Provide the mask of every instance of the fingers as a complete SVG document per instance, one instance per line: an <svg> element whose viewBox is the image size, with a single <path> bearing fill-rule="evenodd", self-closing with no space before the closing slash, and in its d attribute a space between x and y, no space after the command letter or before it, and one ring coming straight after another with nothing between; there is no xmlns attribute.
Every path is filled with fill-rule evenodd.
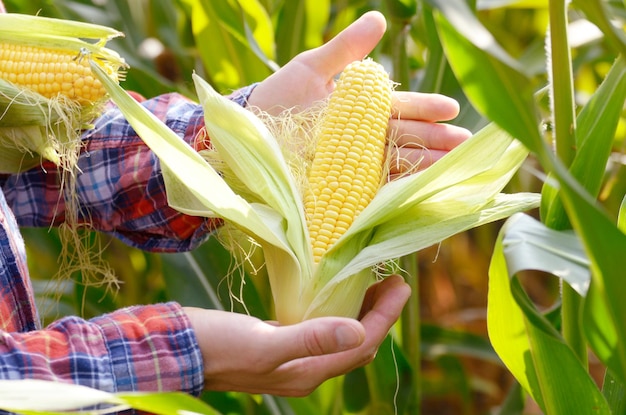
<svg viewBox="0 0 626 415"><path fill-rule="evenodd" d="M402 91L396 91L394 94L392 118L396 118L418 120L435 122L440 121L447 121L455 118L458 114L460 109L459 104L455 99L443 95L431 93L425 93Z"/></svg>
<svg viewBox="0 0 626 415"><path fill-rule="evenodd" d="M390 172L391 176L404 173L425 169L440 159L453 149L471 136L471 132L464 128L449 124L444 124L411 120L395 120L390 121L388 134L391 142L388 157Z"/></svg>
<svg viewBox="0 0 626 415"><path fill-rule="evenodd" d="M388 133L391 139L397 147L404 147L425 148L437 150L449 151L456 147L471 136L471 132L464 128L450 124L419 121L408 119L397 120L397 119L390 120Z"/></svg>
<svg viewBox="0 0 626 415"><path fill-rule="evenodd" d="M317 48L301 54L298 58L316 70L326 74L330 78L342 71L351 62L362 59L371 52L381 39L385 32L386 28L386 22L384 16L378 12L373 11L366 13L324 45Z"/></svg>

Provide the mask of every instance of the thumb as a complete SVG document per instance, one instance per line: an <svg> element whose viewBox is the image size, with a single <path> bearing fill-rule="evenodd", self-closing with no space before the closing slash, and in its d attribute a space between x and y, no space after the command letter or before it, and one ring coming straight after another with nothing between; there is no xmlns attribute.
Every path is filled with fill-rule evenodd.
<svg viewBox="0 0 626 415"><path fill-rule="evenodd" d="M386 28L386 21L384 17L380 12L375 11L371 11L364 14L358 19L325 44L308 52L302 56L306 64L325 74L330 78L342 71L348 64L356 60L362 59L371 52L381 39L385 32Z"/></svg>
<svg viewBox="0 0 626 415"><path fill-rule="evenodd" d="M365 330L361 323L353 319L334 317L322 317L304 321L294 325L278 327L276 333L282 347L282 360L287 361L299 358L336 353L357 347L362 344L365 339Z"/></svg>

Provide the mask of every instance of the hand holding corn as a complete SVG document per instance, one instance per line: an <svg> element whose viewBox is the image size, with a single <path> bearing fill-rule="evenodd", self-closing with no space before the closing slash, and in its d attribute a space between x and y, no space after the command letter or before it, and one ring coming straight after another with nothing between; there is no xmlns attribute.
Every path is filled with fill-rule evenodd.
<svg viewBox="0 0 626 415"><path fill-rule="evenodd" d="M373 268L436 243L455 234L536 206L539 198L529 194L509 195L500 193L528 154L526 149L493 124L468 139L467 130L435 124L437 120L452 118L459 110L455 101L442 96L392 93L388 75L382 66L364 58L379 40L386 26L380 13L368 13L324 46L301 54L281 70L257 86L249 100L250 108L258 107L267 112L291 114L325 100L332 91L318 122L306 123L308 111L303 111L304 127L312 127L313 154L296 154L302 150L285 141L299 135L276 131L260 117L223 97L198 75L193 76L199 101L205 112L205 126L212 145L199 153L183 143L173 131L152 117L113 82L96 65L91 65L134 129L161 160L169 205L185 214L222 218L227 225L220 229L220 241L230 248L241 263L246 261L242 246L253 245L261 249L272 293L274 312L280 324L292 324L322 316L357 317L368 287L374 282ZM384 181L384 173L399 174L411 163L401 159L422 158L419 146L435 147L424 152L425 166L447 152L446 156L418 174L406 174L394 181ZM396 153L401 154L395 167L382 162L387 133L400 136ZM432 140L423 142L410 138L427 133ZM335 89L334 75L342 72ZM391 116L400 121L388 124ZM423 98L430 106L420 105Z"/></svg>
<svg viewBox="0 0 626 415"><path fill-rule="evenodd" d="M205 390L240 391L251 393L266 393L282 396L306 396L327 379L343 374L371 362L388 331L398 318L410 292L408 285L397 275L388 278L372 286L367 292L359 321L345 318L329 317L308 320L297 324L281 327L246 315L194 308L185 308L199 342L205 363Z"/></svg>
<svg viewBox="0 0 626 415"><path fill-rule="evenodd" d="M386 29L385 17L377 12L368 12L323 46L300 54L271 76L259 84L250 96L249 105L277 115L284 109L296 108L304 110L316 102L325 99L334 88L334 77L344 69L351 62L362 59L370 53L381 39ZM396 91L393 95L393 110L388 133L399 138L388 156L400 162L391 164L390 175L396 175L418 164L419 169L427 168L469 137L471 133L466 129L453 125L438 122L451 120L458 115L459 106L456 100L443 95L412 92Z"/></svg>

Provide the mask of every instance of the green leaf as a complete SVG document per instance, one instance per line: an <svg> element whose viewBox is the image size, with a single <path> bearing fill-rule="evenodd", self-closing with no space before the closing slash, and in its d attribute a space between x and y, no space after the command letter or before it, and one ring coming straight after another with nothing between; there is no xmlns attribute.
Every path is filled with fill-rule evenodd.
<svg viewBox="0 0 626 415"><path fill-rule="evenodd" d="M423 323L420 326L421 349L425 357L429 359L434 359L440 355L445 354L470 357L498 364L502 364L500 359L489 342L485 337L468 332L447 328L435 324Z"/></svg>
<svg viewBox="0 0 626 415"><path fill-rule="evenodd" d="M486 118L495 122L510 134L524 143L531 151L542 154L547 151L541 134L538 128L539 122L531 81L523 72L518 63L509 56L498 44L495 38L482 25L464 2L458 1L433 1L442 12L435 14L441 40L449 63L469 100Z"/></svg>
<svg viewBox="0 0 626 415"><path fill-rule="evenodd" d="M626 389L625 384L614 378L609 370L607 369L603 383L603 392L611 408L613 414L626 414Z"/></svg>
<svg viewBox="0 0 626 415"><path fill-rule="evenodd" d="M626 288L626 283L623 277L623 254L626 250L626 235L619 230L612 220L569 174L562 164L553 159L555 176L559 181L564 205L573 227L581 239L591 263L592 280L583 308L583 329L589 343L596 354L623 383L626 379L626 345L620 339L626 338L626 305L621 294Z"/></svg>
<svg viewBox="0 0 626 415"><path fill-rule="evenodd" d="M610 155L623 104L626 99L626 65L623 58L619 58L614 63L606 78L583 108L577 118L576 137L578 149L570 167L571 174L593 197L597 196L603 180L607 162ZM553 227L565 221L562 202L558 197L558 192L553 185L555 180L549 180L544 185L542 205L542 219L547 226Z"/></svg>
<svg viewBox="0 0 626 415"><path fill-rule="evenodd" d="M582 296L586 295L591 277L589 268L590 264L579 238L571 231L555 231L529 216L520 213L512 216L508 222L507 231L502 242L504 253L507 259L507 267L509 275L513 275L523 270L538 270L546 272L561 278L576 290Z"/></svg>
<svg viewBox="0 0 626 415"><path fill-rule="evenodd" d="M598 0L573 0L572 4L579 9L582 10L588 19L601 29L612 48L623 56L626 55L626 36L624 33L623 28L611 21L613 17L605 4L609 2Z"/></svg>
<svg viewBox="0 0 626 415"><path fill-rule="evenodd" d="M172 392L168 393L140 393L118 394L116 396L119 400L138 410L145 411L157 415L174 415L172 414L185 415L199 414L206 415L219 415L221 414L202 401L188 394L180 392Z"/></svg>
<svg viewBox="0 0 626 415"><path fill-rule="evenodd" d="M571 349L564 342L560 335L530 301L516 276L508 274L506 258L504 254L503 239L511 222L516 220L510 219L503 227L498 238L489 271L488 316L488 324L489 336L496 351L510 371L546 413L553 414L591 413L610 414L606 401L587 372Z"/></svg>
<svg viewBox="0 0 626 415"><path fill-rule="evenodd" d="M192 8L192 28L200 55L210 78L218 87L222 91L228 91L262 80L270 74L265 62L259 58L253 49L249 45L245 25L249 24L255 36L256 42L265 55L273 59L273 39L270 21L263 8L255 1L242 2L226 1L215 2L206 0L185 0ZM245 13L245 23L242 17L241 7Z"/></svg>
<svg viewBox="0 0 626 415"><path fill-rule="evenodd" d="M16 412L58 412L75 410L104 403L119 403L113 394L76 384L32 379L24 379L22 380L0 380L0 409ZM118 409L129 409L127 407Z"/></svg>
<svg viewBox="0 0 626 415"><path fill-rule="evenodd" d="M391 335L388 335L379 347L377 355L373 362L365 367L369 392L370 408L376 408L376 412L383 414L401 413L405 413L408 402L414 375L414 373L402 351L396 343Z"/></svg>
<svg viewBox="0 0 626 415"><path fill-rule="evenodd" d="M299 1L284 1L280 10L276 27L276 37L277 57L278 61L281 65L285 64L300 52L319 46L324 42L323 36L330 13L331 9L329 0L303 0Z"/></svg>

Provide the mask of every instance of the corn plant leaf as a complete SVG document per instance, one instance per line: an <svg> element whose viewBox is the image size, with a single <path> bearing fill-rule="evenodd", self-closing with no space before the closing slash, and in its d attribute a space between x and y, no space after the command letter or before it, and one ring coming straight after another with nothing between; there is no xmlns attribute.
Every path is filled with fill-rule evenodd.
<svg viewBox="0 0 626 415"><path fill-rule="evenodd" d="M40 411L69 411L105 403L119 404L114 395L110 393L75 384L31 379L22 380L0 380L0 408L9 411L29 412Z"/></svg>
<svg viewBox="0 0 626 415"><path fill-rule="evenodd" d="M607 401L611 408L613 414L622 414L626 413L626 386L612 375L610 371L606 371L604 380L603 381L603 393L607 400Z"/></svg>
<svg viewBox="0 0 626 415"><path fill-rule="evenodd" d="M460 1L433 1L442 12L435 15L441 41L449 63L469 100L486 118L495 122L510 134L524 143L528 149L539 154L544 154L547 150L541 134L538 128L539 120L534 98L534 92L531 80L523 72L519 65L498 46L496 40L469 10L467 5Z"/></svg>
<svg viewBox="0 0 626 415"><path fill-rule="evenodd" d="M560 335L532 303L524 291L516 275L509 275L504 250L503 240L509 229L519 218L511 218L502 228L497 240L489 271L490 282L488 296L488 325L489 335L495 350L518 381L547 414L566 414L579 413L610 414L608 404L590 376L571 349L565 343ZM580 394L581 389L586 393Z"/></svg>
<svg viewBox="0 0 626 415"><path fill-rule="evenodd" d="M614 63L611 69L603 82L583 108L577 118L576 139L578 149L570 167L571 174L592 196L597 196L604 177L605 167L610 154L626 95L626 64L623 58L618 58ZM558 190L554 185L554 180L549 180L544 184L542 206L542 217L545 224L551 227L561 228L561 224L566 220L562 202L558 196Z"/></svg>
<svg viewBox="0 0 626 415"><path fill-rule="evenodd" d="M626 287L623 276L623 262L621 257L626 250L626 236L600 206L594 198L590 196L557 159L551 158L550 163L553 168L554 176L559 182L561 197L569 219L582 242L591 264L590 268L592 277L588 293L583 306L583 322L582 326L588 342L596 354L609 368L620 381L626 383L626 344L617 340L626 337L626 304L623 300L621 294Z"/></svg>
<svg viewBox="0 0 626 415"><path fill-rule="evenodd" d="M321 1L317 0L304 0L306 1L288 2L284 2L280 10L280 17L277 21L276 25L277 59L280 65L287 63L292 58L304 50L319 46L323 43L323 35L330 13L330 0L325 0Z"/></svg>
<svg viewBox="0 0 626 415"><path fill-rule="evenodd" d="M626 195L625 195L620 205L619 209L617 226L622 232L626 233Z"/></svg>
<svg viewBox="0 0 626 415"><path fill-rule="evenodd" d="M260 80L268 76L270 72L263 61L258 58L254 51L248 46L241 7L251 25L256 28L256 43L267 57L273 58L273 39L271 27L271 22L263 9L257 1L240 2L226 1L215 2L204 0L185 0L192 8L192 30L197 45L211 45L211 48L203 47L198 49L208 76L221 91L231 90ZM215 56L221 56L225 59L215 59Z"/></svg>
<svg viewBox="0 0 626 415"><path fill-rule="evenodd" d="M624 34L623 27L612 22L612 15L609 9L608 2L604 2L600 0L573 0L572 4L583 12L589 20L601 29L609 43L616 51L624 56L626 53L626 35Z"/></svg>
<svg viewBox="0 0 626 415"><path fill-rule="evenodd" d="M580 240L574 232L568 230L564 231L556 231L529 216L520 213L513 216L509 219L509 226L502 242L504 253L507 259L507 267L509 275L513 275L523 270L540 270L551 274L563 279L582 296L586 295L591 278L590 271L590 263Z"/></svg>
<svg viewBox="0 0 626 415"><path fill-rule="evenodd" d="M220 415L220 413L202 401L188 394L180 392L172 392L168 393L143 393L121 394L116 394L116 398L125 403L134 409L157 415L163 415L180 414L191 415L195 414L204 415Z"/></svg>

